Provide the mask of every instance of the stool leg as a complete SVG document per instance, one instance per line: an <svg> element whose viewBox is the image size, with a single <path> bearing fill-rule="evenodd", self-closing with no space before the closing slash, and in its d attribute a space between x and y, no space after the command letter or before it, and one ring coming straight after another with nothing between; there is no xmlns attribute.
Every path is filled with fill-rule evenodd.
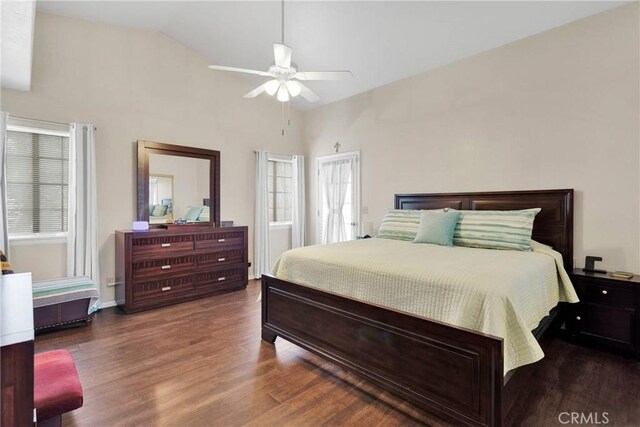
<svg viewBox="0 0 640 427"><path fill-rule="evenodd" d="M46 420L36 422L36 427L62 427L62 417L61 415L57 415Z"/></svg>

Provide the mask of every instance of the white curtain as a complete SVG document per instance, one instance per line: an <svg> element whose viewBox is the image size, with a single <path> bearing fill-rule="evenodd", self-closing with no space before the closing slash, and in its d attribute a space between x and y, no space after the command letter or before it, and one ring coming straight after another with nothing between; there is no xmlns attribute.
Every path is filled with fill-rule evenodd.
<svg viewBox="0 0 640 427"><path fill-rule="evenodd" d="M321 184L324 188L325 200L327 210L324 220L324 235L323 242L328 243L340 242L347 239L347 231L343 212L353 161L352 159L344 159L323 163L321 169Z"/></svg>
<svg viewBox="0 0 640 427"><path fill-rule="evenodd" d="M256 152L256 178L255 201L254 238L254 274L255 278L260 278L262 274L271 274L271 268L269 258L269 226L268 203L268 152L260 150Z"/></svg>
<svg viewBox="0 0 640 427"><path fill-rule="evenodd" d="M8 113L4 112L0 112L0 248L6 255L9 259L8 225L7 212L7 205L6 162L6 133Z"/></svg>
<svg viewBox="0 0 640 427"><path fill-rule="evenodd" d="M294 248L305 246L305 180L304 176L305 172L304 160L304 156L293 155L292 160L292 235L291 247Z"/></svg>
<svg viewBox="0 0 640 427"><path fill-rule="evenodd" d="M68 224L67 253L67 275L71 277L84 276L90 277L96 284L100 284L98 257L97 200L95 138L95 127L91 124L83 124L73 123L71 127L69 146L69 201Z"/></svg>

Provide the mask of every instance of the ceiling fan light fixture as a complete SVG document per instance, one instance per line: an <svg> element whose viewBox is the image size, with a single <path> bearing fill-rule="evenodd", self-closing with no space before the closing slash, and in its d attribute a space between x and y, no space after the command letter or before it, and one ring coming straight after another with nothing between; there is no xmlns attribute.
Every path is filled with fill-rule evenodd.
<svg viewBox="0 0 640 427"><path fill-rule="evenodd" d="M280 84L278 80L274 79L269 81L265 84L265 91L266 91L268 95L273 96L278 90L280 86Z"/></svg>
<svg viewBox="0 0 640 427"><path fill-rule="evenodd" d="M301 85L297 82L292 80L290 80L286 82L286 86L291 97L295 97L299 95L302 89Z"/></svg>
<svg viewBox="0 0 640 427"><path fill-rule="evenodd" d="M277 96L277 100L281 102L285 102L289 101L289 93L285 85L281 85L279 89L278 90Z"/></svg>

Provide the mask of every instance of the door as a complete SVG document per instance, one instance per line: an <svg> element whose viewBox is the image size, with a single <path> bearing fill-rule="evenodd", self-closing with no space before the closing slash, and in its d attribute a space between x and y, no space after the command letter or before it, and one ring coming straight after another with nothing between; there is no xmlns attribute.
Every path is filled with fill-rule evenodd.
<svg viewBox="0 0 640 427"><path fill-rule="evenodd" d="M318 182L317 201L317 241L323 244L332 243L355 239L360 233L360 171L359 152L347 152L318 158L317 169Z"/></svg>

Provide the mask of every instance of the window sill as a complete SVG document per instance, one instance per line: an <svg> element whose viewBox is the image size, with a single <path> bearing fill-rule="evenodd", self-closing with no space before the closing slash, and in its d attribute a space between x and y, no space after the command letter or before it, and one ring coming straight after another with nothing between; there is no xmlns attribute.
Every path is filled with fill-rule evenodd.
<svg viewBox="0 0 640 427"><path fill-rule="evenodd" d="M9 244L13 246L26 245L35 245L58 244L67 242L67 233L56 233L54 234L35 234L13 235L9 235Z"/></svg>
<svg viewBox="0 0 640 427"><path fill-rule="evenodd" d="M270 230L274 230L291 228L292 226L292 222L270 222L269 226Z"/></svg>

